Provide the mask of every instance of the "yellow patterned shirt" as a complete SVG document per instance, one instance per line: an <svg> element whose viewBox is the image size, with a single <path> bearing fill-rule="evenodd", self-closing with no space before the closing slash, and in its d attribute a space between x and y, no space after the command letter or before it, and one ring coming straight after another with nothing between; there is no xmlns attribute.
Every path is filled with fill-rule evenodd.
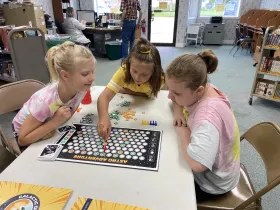
<svg viewBox="0 0 280 210"><path fill-rule="evenodd" d="M107 88L108 88L114 92L117 93L123 88L129 89L130 90L134 92L143 93L144 93L148 96L151 96L152 94L152 89L150 86L149 82L146 82L140 85L138 85L134 82L128 83L125 82L125 73L126 69L121 66L113 76L110 82L108 83ZM164 76L162 76L162 81L161 88L163 87L165 83Z"/></svg>

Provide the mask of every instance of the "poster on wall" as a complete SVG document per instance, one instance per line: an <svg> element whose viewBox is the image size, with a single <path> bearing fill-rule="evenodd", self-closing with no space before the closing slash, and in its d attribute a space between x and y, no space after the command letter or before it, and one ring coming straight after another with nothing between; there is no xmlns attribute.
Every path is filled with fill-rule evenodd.
<svg viewBox="0 0 280 210"><path fill-rule="evenodd" d="M29 184L19 183L15 182L1 181L0 184L0 210L42 210L62 210L66 203L72 191L73 190L62 188L56 188L52 187Z"/></svg>
<svg viewBox="0 0 280 210"><path fill-rule="evenodd" d="M216 12L224 12L225 6L224 4L217 5L217 3L215 6Z"/></svg>
<svg viewBox="0 0 280 210"><path fill-rule="evenodd" d="M159 2L159 8L162 9L167 9L168 3L166 2Z"/></svg>

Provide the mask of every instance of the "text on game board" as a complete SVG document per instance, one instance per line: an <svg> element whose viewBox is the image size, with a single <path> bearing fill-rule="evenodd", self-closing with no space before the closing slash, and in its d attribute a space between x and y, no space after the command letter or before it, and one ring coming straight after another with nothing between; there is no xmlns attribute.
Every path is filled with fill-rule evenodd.
<svg viewBox="0 0 280 210"><path fill-rule="evenodd" d="M120 160L111 158L107 159L109 158L102 158L90 156L74 155L74 157L72 158L77 159L90 160L103 162L107 162L120 163L127 164L128 160Z"/></svg>

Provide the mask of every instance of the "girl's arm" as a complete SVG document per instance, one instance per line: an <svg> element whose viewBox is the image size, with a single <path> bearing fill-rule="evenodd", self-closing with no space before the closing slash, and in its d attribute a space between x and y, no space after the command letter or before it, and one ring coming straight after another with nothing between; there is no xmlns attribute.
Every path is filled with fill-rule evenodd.
<svg viewBox="0 0 280 210"><path fill-rule="evenodd" d="M44 123L43 123L32 116L31 114L27 116L27 117L24 121L20 129L18 142L20 146L24 146L29 145L41 139L46 136L57 128L72 116L69 107L64 106L59 108L53 117L53 118L48 121Z"/></svg>
<svg viewBox="0 0 280 210"><path fill-rule="evenodd" d="M130 90L126 88L122 88L119 92L124 94L128 94L132 95L141 96L147 97L147 94L143 93L135 92Z"/></svg>
<svg viewBox="0 0 280 210"><path fill-rule="evenodd" d="M113 98L116 94L115 92L110 89L106 87L103 92L102 92L98 98L97 105L98 114L99 118L98 125L98 131L99 135L103 138L108 138L110 134L111 126L111 124L108 111L109 105L109 103Z"/></svg>
<svg viewBox="0 0 280 210"><path fill-rule="evenodd" d="M208 169L206 167L198 162L192 159L188 154L187 149L190 143L190 137L191 133L189 129L190 128L184 127L176 127L177 135L178 133L181 143L181 147L182 153L186 161L190 167L194 172L199 173L203 172Z"/></svg>
<svg viewBox="0 0 280 210"><path fill-rule="evenodd" d="M175 101L171 102L173 103L174 121L174 126L186 126L186 121L185 117L183 113L183 106L178 105Z"/></svg>
<svg viewBox="0 0 280 210"><path fill-rule="evenodd" d="M86 26L87 25L83 24L77 20L75 19L73 19L73 23L76 28L80 30L85 30Z"/></svg>

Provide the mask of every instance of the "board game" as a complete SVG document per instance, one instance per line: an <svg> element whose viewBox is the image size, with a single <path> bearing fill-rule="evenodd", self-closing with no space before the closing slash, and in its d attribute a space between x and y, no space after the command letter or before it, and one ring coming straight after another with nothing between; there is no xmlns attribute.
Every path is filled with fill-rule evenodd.
<svg viewBox="0 0 280 210"><path fill-rule="evenodd" d="M113 166L148 170L157 171L159 166L159 160L160 150L162 131L146 130L127 128L112 127L111 134L107 141L107 147L105 151L103 145L105 141L98 135L96 126L91 124L74 124L76 129L65 132L56 143L63 145L63 147L56 160L86 163Z"/></svg>
<svg viewBox="0 0 280 210"><path fill-rule="evenodd" d="M134 206L123 204L111 202L100 200L95 200L88 198L82 197L78 197L78 198L71 209L72 210L150 210L147 208L145 208Z"/></svg>
<svg viewBox="0 0 280 210"><path fill-rule="evenodd" d="M41 186L37 185L20 183L16 182L0 181L0 210L51 210L62 210L64 207L72 191L73 190L62 188L58 188L46 186Z"/></svg>

